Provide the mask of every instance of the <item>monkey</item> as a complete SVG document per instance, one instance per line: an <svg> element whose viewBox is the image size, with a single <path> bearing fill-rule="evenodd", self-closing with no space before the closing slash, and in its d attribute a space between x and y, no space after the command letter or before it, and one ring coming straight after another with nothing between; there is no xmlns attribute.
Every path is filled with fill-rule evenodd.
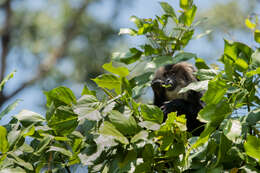
<svg viewBox="0 0 260 173"><path fill-rule="evenodd" d="M166 119L168 113L173 112L177 112L177 115L185 114L187 121L187 131L192 133L192 135L199 136L202 131L203 131L203 127L204 123L200 122L197 118L198 112L204 107L204 103L200 100L203 94L202 92L198 92L196 91L190 90L184 93L179 93L180 90L185 87L190 83L198 81L194 74L196 71L194 67L190 63L184 62L173 64L169 64L159 68L155 73L154 78L152 81L151 86L153 90L154 94L154 105L158 106L163 111L164 115L164 122Z"/></svg>

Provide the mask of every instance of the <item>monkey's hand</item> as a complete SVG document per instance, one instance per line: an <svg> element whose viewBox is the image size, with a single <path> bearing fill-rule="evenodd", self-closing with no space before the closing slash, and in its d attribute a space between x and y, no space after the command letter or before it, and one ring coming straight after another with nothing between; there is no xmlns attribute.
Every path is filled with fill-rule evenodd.
<svg viewBox="0 0 260 173"><path fill-rule="evenodd" d="M183 112L182 110L186 109L184 108L185 104L184 102L186 101L182 99L174 99L176 100L172 100L170 101L164 102L164 104L160 107L163 112L165 117L167 117L167 114L172 112L176 112L177 111L179 115L182 111Z"/></svg>

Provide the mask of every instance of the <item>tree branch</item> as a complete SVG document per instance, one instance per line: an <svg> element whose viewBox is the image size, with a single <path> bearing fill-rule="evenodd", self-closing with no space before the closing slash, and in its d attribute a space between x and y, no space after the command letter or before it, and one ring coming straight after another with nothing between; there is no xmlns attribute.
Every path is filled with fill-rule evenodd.
<svg viewBox="0 0 260 173"><path fill-rule="evenodd" d="M25 88L30 85L34 84L37 81L45 77L53 67L59 59L63 58L67 48L70 42L75 36L79 20L79 19L85 11L90 1L86 0L77 11L71 18L69 23L68 23L66 28L65 28L63 36L64 38L60 46L59 46L51 52L50 56L43 61L39 66L38 69L39 69L35 76L33 77L29 80L25 82L11 94L7 96L5 96L5 101L13 97L20 92ZM0 102L0 107L3 103Z"/></svg>
<svg viewBox="0 0 260 173"><path fill-rule="evenodd" d="M0 80L1 82L4 78L6 67L6 60L9 50L10 37L11 23L11 17L12 13L11 8L11 0L7 0L3 5L3 7L5 11L6 16L5 18L5 22L1 32L1 45L2 49L1 56L1 65L0 70L1 68L0 76Z"/></svg>

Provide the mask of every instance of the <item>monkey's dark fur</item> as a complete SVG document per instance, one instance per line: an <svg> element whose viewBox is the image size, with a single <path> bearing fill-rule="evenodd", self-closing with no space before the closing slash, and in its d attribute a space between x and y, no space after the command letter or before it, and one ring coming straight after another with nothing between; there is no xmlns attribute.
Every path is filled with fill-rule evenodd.
<svg viewBox="0 0 260 173"><path fill-rule="evenodd" d="M194 75L195 70L191 64L184 62L179 62L181 63L167 65L158 69L155 74L155 76L152 82L152 87L154 94L154 105L155 105L161 108L164 114L164 122L166 119L168 113L177 111L177 115L185 114L187 121L187 127L188 131L197 136L203 131L202 123L196 119L198 113L203 107L203 102L199 99L202 97L202 93L191 90L185 93L179 94L178 92L184 87L185 87L192 82L198 81Z"/></svg>

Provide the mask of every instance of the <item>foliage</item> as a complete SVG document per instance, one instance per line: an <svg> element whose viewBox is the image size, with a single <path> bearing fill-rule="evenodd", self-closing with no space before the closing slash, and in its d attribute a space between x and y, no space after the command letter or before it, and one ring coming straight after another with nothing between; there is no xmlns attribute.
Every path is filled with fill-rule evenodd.
<svg viewBox="0 0 260 173"><path fill-rule="evenodd" d="M258 172L260 165L259 145L260 101L258 91L260 68L260 48L254 49L242 43L225 40L224 52L219 61L224 65L224 70L217 70L208 66L203 60L192 53L182 51L194 35L194 28L198 22L193 24L196 8L192 1L180 0L181 11L178 15L168 3L162 2L160 4L165 13L153 19L141 19L135 16L130 19L136 24L137 29L121 29L119 34L141 35L146 37L150 42L137 48L131 48L127 54L115 53L112 58L112 62L103 65L104 69L109 72L93 79L106 95L96 93L85 86L81 96L78 100L69 88L59 87L45 93L47 100L47 111L45 117L36 113L26 110L21 111L6 125L0 127L0 172L59 172L70 171L70 167L77 164L86 165L89 172L220 172ZM187 86L181 92L191 89L199 91L206 90L202 100L207 104L199 113L198 120L207 123L203 132L199 137L193 137L186 130L186 120L185 115L177 116L175 112L168 114L167 120L163 123L163 113L157 106L137 102L140 96L149 85L154 69L168 63L174 63L195 58L195 64L198 69L196 75L201 81ZM255 32L255 41L259 42L259 35L255 25L249 24L250 28ZM9 110L15 106L11 105ZM4 85L5 81L0 85Z"/></svg>

